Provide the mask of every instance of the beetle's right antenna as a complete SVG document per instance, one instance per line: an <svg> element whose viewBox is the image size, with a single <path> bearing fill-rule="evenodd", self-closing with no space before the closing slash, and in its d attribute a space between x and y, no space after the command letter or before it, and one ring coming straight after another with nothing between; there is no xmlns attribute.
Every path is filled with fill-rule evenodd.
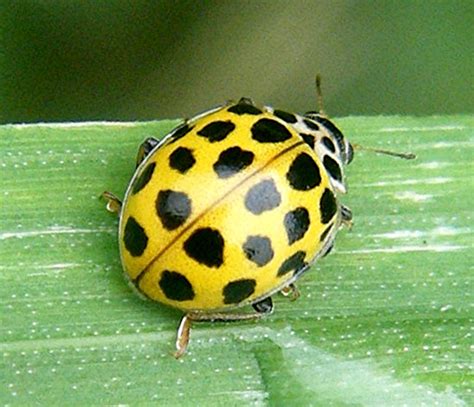
<svg viewBox="0 0 474 407"><path fill-rule="evenodd" d="M414 159L417 157L414 153L406 153L396 152L388 150L368 147L362 146L358 144L352 144L353 148L359 150L363 150L372 152L376 153L409 160ZM321 76L318 72L315 79L316 87L317 105L319 114L325 116L325 112L323 106L323 100L321 84Z"/></svg>
<svg viewBox="0 0 474 407"><path fill-rule="evenodd" d="M396 152L388 150L369 147L358 145L360 144L352 144L353 148L357 150L360 150L373 152L379 154L387 155L395 157L409 160L417 158L416 154L412 153L406 153Z"/></svg>
<svg viewBox="0 0 474 407"><path fill-rule="evenodd" d="M318 73L315 80L316 86L317 105L319 114L324 115L325 115L325 112L323 108L323 100L321 84L321 75Z"/></svg>

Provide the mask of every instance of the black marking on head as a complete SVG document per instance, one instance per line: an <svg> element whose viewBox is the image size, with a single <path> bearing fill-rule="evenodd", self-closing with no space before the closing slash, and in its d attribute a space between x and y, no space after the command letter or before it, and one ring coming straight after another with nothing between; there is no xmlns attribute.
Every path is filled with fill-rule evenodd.
<svg viewBox="0 0 474 407"><path fill-rule="evenodd" d="M254 158L254 154L250 151L242 150L240 147L236 146L227 149L220 153L218 160L213 165L214 170L220 178L228 178L234 175L247 167L252 164Z"/></svg>
<svg viewBox="0 0 474 407"><path fill-rule="evenodd" d="M313 150L315 146L315 137L312 135L308 134L300 133L300 135L303 139L305 143L309 145Z"/></svg>
<svg viewBox="0 0 474 407"><path fill-rule="evenodd" d="M143 227L137 222L135 218L130 216L127 221L125 226L123 239L125 247L130 254L135 257L141 256L145 250L147 246L148 241L148 237Z"/></svg>
<svg viewBox="0 0 474 407"><path fill-rule="evenodd" d="M307 128L309 128L311 130L318 131L319 129L319 128L318 124L311 120L307 119L303 119L303 121Z"/></svg>
<svg viewBox="0 0 474 407"><path fill-rule="evenodd" d="M135 194L142 190L148 183L151 179L153 175L156 166L156 162L152 162L145 167L139 176L135 181L133 185L132 192L132 194Z"/></svg>
<svg viewBox="0 0 474 407"><path fill-rule="evenodd" d="M297 119L295 115L281 110L274 110L273 114L279 118L283 120L288 123L292 124L297 122Z"/></svg>
<svg viewBox="0 0 474 407"><path fill-rule="evenodd" d="M168 299L176 301L183 301L190 300L194 299L195 295L192 285L186 277L180 273L172 271L164 270L159 281L159 285L164 294Z"/></svg>
<svg viewBox="0 0 474 407"><path fill-rule="evenodd" d="M324 136L322 139L322 142L325 147L332 152L335 153L336 149L334 144L332 140L328 137Z"/></svg>
<svg viewBox="0 0 474 407"><path fill-rule="evenodd" d="M255 123L251 128L252 138L258 142L267 143L271 143L282 142L291 138L293 136L288 129L278 121L266 118L262 118Z"/></svg>
<svg viewBox="0 0 474 407"><path fill-rule="evenodd" d="M312 118L315 120L326 128L336 140L337 143L339 147L340 151L344 151L344 137L340 130L328 119L320 116L319 116Z"/></svg>
<svg viewBox="0 0 474 407"><path fill-rule="evenodd" d="M300 153L293 161L286 175L287 178L292 188L303 191L309 190L317 186L321 183L321 177L319 168L311 156L306 153Z"/></svg>
<svg viewBox="0 0 474 407"><path fill-rule="evenodd" d="M155 204L158 216L164 228L168 230L174 230L184 224L191 214L191 201L185 193L171 190L164 190L159 192Z"/></svg>
<svg viewBox="0 0 474 407"><path fill-rule="evenodd" d="M183 137L187 134L192 130L194 126L191 126L185 123L180 126L174 130L170 137L171 139L170 143L173 143Z"/></svg>
<svg viewBox="0 0 474 407"><path fill-rule="evenodd" d="M232 281L225 286L223 290L224 304L237 304L241 302L253 294L255 290L256 285L256 281L253 279L242 279L238 280Z"/></svg>
<svg viewBox="0 0 474 407"><path fill-rule="evenodd" d="M332 229L334 225L335 224L330 224L323 232L320 237L320 242L323 242L326 238Z"/></svg>
<svg viewBox="0 0 474 407"><path fill-rule="evenodd" d="M326 188L322 195L320 202L321 223L326 224L333 218L337 211L337 203L333 192Z"/></svg>
<svg viewBox="0 0 474 407"><path fill-rule="evenodd" d="M281 265L277 273L277 276L282 276L288 273L293 271L297 272L303 268L308 264L304 261L306 254L304 251L299 251L294 254L286 259Z"/></svg>
<svg viewBox="0 0 474 407"><path fill-rule="evenodd" d="M334 179L338 181L342 181L342 174L341 169L338 163L332 158L328 155L325 155L323 159L323 164L329 175Z"/></svg>
<svg viewBox="0 0 474 407"><path fill-rule="evenodd" d="M173 151L169 157L169 163L170 167L178 171L183 174L187 172L194 165L196 161L191 150L187 148L183 147L179 147Z"/></svg>
<svg viewBox="0 0 474 407"><path fill-rule="evenodd" d="M247 258L256 264L261 267L267 264L273 258L274 254L271 244L271 240L267 237L263 236L249 236L246 241L243 245L243 250Z"/></svg>
<svg viewBox="0 0 474 407"><path fill-rule="evenodd" d="M299 240L304 236L308 229L310 225L309 213L307 209L303 207L299 207L294 210L287 213L284 218L284 224L286 232L288 237L288 241L290 245Z"/></svg>
<svg viewBox="0 0 474 407"><path fill-rule="evenodd" d="M216 142L224 140L235 128L235 124L229 120L227 121L215 121L208 124L196 133L199 135L206 138L211 142Z"/></svg>
<svg viewBox="0 0 474 407"><path fill-rule="evenodd" d="M271 179L266 179L251 187L247 193L245 199L245 205L248 210L254 214L258 215L265 211L271 210L279 206L281 202L281 196L276 187L275 182Z"/></svg>
<svg viewBox="0 0 474 407"><path fill-rule="evenodd" d="M201 228L194 231L190 237L183 244L184 249L188 256L200 263L210 267L220 267L223 263L224 240L219 231L211 228Z"/></svg>
<svg viewBox="0 0 474 407"><path fill-rule="evenodd" d="M247 102L247 99L243 99L243 100L239 101L239 103L232 106L227 109L227 111L238 115L250 114L251 115L257 115L262 113L263 112L252 104Z"/></svg>

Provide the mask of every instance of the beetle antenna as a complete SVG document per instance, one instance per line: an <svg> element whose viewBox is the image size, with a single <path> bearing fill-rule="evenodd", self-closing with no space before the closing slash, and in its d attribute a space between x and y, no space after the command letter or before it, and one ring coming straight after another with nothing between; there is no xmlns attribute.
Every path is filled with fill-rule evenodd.
<svg viewBox="0 0 474 407"><path fill-rule="evenodd" d="M321 84L321 75L318 73L316 76L315 81L316 85L316 89L317 105L319 114L324 115L325 115L325 112L323 108L323 100Z"/></svg>
<svg viewBox="0 0 474 407"><path fill-rule="evenodd" d="M358 144L352 144L353 148L358 150L374 152L374 153L387 155L391 156L408 160L415 159L417 158L416 154L412 153L401 153L388 150L381 149L362 146Z"/></svg>
<svg viewBox="0 0 474 407"><path fill-rule="evenodd" d="M353 148L358 150L374 152L374 153L379 154L387 155L408 160L415 159L417 156L413 153L401 153L388 150L366 147L356 144L352 144ZM319 114L326 115L323 107L323 99L321 83L322 79L320 74L318 73L315 79L316 89L317 105Z"/></svg>

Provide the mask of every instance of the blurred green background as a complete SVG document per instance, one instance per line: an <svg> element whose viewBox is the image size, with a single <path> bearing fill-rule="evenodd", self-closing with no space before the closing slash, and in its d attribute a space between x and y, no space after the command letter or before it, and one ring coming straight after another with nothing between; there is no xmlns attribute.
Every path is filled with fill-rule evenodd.
<svg viewBox="0 0 474 407"><path fill-rule="evenodd" d="M0 122L74 121L83 120L140 120L190 116L213 105L245 95L262 102L299 112L315 109L314 77L316 72L323 74L326 111L333 116L356 114L409 114L420 115L474 112L473 43L474 1L420 1L344 1L340 0L284 1L165 1L137 0L83 1L1 0L0 8Z"/></svg>

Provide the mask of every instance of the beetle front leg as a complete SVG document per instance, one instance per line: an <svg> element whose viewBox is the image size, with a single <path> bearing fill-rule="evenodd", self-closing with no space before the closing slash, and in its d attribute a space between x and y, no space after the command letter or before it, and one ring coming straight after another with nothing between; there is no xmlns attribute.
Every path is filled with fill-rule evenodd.
<svg viewBox="0 0 474 407"><path fill-rule="evenodd" d="M280 292L283 296L287 297L291 300L289 301L294 301L299 298L301 294L299 290L295 284L291 283L291 284L287 286L280 290Z"/></svg>
<svg viewBox="0 0 474 407"><path fill-rule="evenodd" d="M351 209L344 205L341 205L341 222L350 229L352 228L353 224L353 215Z"/></svg>
<svg viewBox="0 0 474 407"><path fill-rule="evenodd" d="M121 210L122 204L121 200L116 196L110 192L106 191L104 191L101 196L102 198L106 200L106 209L110 212L119 215Z"/></svg>
<svg viewBox="0 0 474 407"><path fill-rule="evenodd" d="M152 137L148 137L140 146L137 154L136 163L137 168L138 166L150 153L158 144L159 142L158 140Z"/></svg>

